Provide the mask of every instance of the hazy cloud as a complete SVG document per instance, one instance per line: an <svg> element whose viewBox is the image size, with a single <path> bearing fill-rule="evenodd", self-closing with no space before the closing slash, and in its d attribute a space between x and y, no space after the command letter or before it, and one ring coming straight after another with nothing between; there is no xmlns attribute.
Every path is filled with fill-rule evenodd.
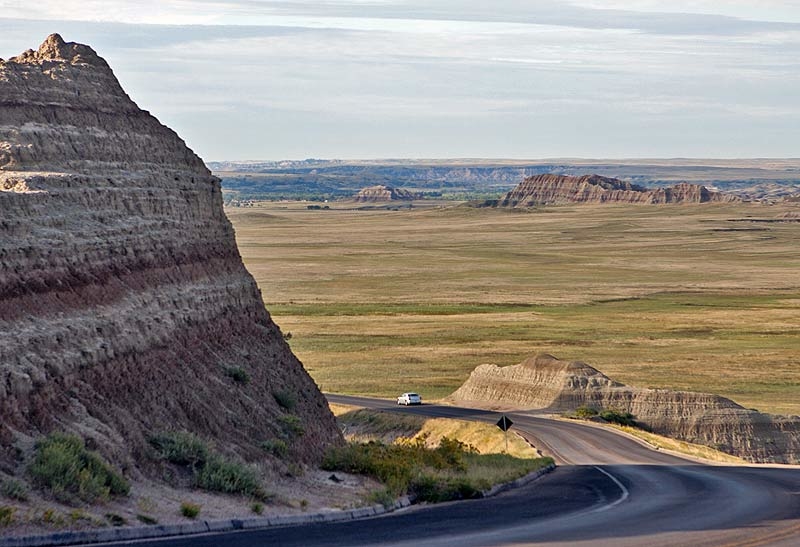
<svg viewBox="0 0 800 547"><path fill-rule="evenodd" d="M177 131L206 159L314 157L459 156L541 157L546 156L795 156L800 139L800 109L795 96L800 80L800 8L778 1L693 2L652 0L613 1L501 1L490 4L473 0L405 1L215 1L121 2L107 1L22 3L1 0L0 56L8 57L35 46L50 32L60 31L66 39L90 44L109 61L131 97Z"/></svg>

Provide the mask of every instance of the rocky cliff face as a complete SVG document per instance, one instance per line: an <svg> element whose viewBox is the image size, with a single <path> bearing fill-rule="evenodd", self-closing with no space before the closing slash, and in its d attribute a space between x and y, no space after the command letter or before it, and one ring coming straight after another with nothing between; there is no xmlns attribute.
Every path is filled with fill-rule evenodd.
<svg viewBox="0 0 800 547"><path fill-rule="evenodd" d="M248 458L264 455L257 444L280 433L279 417L290 412L300 417L306 433L293 444L293 457L307 463L319 458L325 445L342 441L324 398L290 350L263 305L258 287L241 262L232 228L223 211L219 182L177 135L126 96L108 65L90 48L52 35L39 47L0 64L0 466L14 466L12 445L52 430L66 430L85 436L117 464L128 465L144 457L149 434L166 430L190 430ZM280 408L273 394L290 391L297 400L293 409ZM250 382L235 381L231 370L241 368Z"/></svg>
<svg viewBox="0 0 800 547"><path fill-rule="evenodd" d="M684 203L729 202L741 201L736 196L713 192L700 185L681 183L668 188L650 189L619 180L595 175L589 175L578 177L547 174L528 177L500 200L499 207L527 207L539 205L574 203L626 203L649 204Z"/></svg>
<svg viewBox="0 0 800 547"><path fill-rule="evenodd" d="M390 187L388 186L378 185L361 189L355 197L355 202L377 202L400 201L408 201L422 198L419 194L413 193L407 190Z"/></svg>
<svg viewBox="0 0 800 547"><path fill-rule="evenodd" d="M562 361L549 355L539 355L516 365L501 368L494 365L481 365L474 370L465 384L449 397L454 401L481 406L504 405L529 409L544 409L554 412L572 411L581 406L630 412L639 423L657 433L699 444L704 444L752 461L763 462L800 463L800 418L769 415L746 409L728 399L713 394L634 388L615 382L585 363Z"/></svg>

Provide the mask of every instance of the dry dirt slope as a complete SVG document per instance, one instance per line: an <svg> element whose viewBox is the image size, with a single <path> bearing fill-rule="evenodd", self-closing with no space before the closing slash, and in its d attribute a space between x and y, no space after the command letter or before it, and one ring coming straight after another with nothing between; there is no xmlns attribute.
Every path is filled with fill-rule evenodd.
<svg viewBox="0 0 800 547"><path fill-rule="evenodd" d="M306 433L291 446L293 460L317 461L326 445L342 440L325 400L290 350L263 305L258 287L241 262L232 227L223 212L219 181L175 133L137 105L124 93L108 64L88 46L66 42L53 34L37 49L0 63L0 383L0 471L12 471L19 466L16 447L52 430L67 430L88 439L116 464L134 473L146 450L148 434L164 430L188 429L245 458L265 457L258 444L279 432L278 417L286 413L272 394L290 391L297 401L292 411L301 421ZM250 379L238 383L229 372L238 366Z"/></svg>
<svg viewBox="0 0 800 547"><path fill-rule="evenodd" d="M712 394L629 387L614 381L585 363L563 361L544 353L516 365L503 367L488 364L477 367L463 385L450 396L451 400L480 406L505 405L530 409L544 409L554 412L573 411L582 405L598 409L615 409L633 414L638 422L656 433L707 446L756 462L800 463L800 418L769 415L744 408L728 399Z"/></svg>

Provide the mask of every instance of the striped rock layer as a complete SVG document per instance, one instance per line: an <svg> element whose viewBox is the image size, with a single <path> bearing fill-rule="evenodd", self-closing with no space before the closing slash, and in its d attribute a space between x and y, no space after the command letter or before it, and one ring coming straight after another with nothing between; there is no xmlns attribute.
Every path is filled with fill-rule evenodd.
<svg viewBox="0 0 800 547"><path fill-rule="evenodd" d="M357 202L378 202L401 201L411 201L417 199L421 199L421 194L402 189L380 185L363 188L357 193L354 199Z"/></svg>
<svg viewBox="0 0 800 547"><path fill-rule="evenodd" d="M136 463L146 455L149 435L167 430L188 430L214 441L217 447L249 458L264 457L258 443L282 435L281 419L290 412L299 418L306 432L290 445L297 461L318 461L326 445L342 440L322 394L290 350L263 305L259 289L241 261L231 226L224 213L219 181L175 133L139 107L123 91L108 64L87 46L66 42L53 34L37 49L0 63L0 466L15 466L13 446L56 429L80 434L119 464ZM277 404L275 393L289 393L296 402L289 410ZM242 369L249 381L235 380L233 370Z"/></svg>
<svg viewBox="0 0 800 547"><path fill-rule="evenodd" d="M528 409L540 409L558 413L573 411L582 406L598 409L617 410L633 414L638 423L658 434L712 447L754 462L800 463L800 418L770 415L744 408L729 399L713 394L629 387L614 381L586 363L563 361L544 353L528 359L519 364L505 367L488 364L478 366L463 385L449 397L452 401L478 406L503 406Z"/></svg>
<svg viewBox="0 0 800 547"><path fill-rule="evenodd" d="M503 197L497 204L502 207L527 207L541 205L576 203L617 203L650 204L726 202L741 201L735 196L711 191L701 185L682 183L666 188L650 189L621 180L594 175L587 175L578 177L561 175L543 174L527 178Z"/></svg>

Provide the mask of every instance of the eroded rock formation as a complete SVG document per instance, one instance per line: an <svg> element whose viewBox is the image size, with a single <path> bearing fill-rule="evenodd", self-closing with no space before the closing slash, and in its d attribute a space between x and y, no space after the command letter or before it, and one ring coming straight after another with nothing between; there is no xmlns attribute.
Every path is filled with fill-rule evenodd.
<svg viewBox="0 0 800 547"><path fill-rule="evenodd" d="M362 188L354 198L356 202L376 202L399 201L408 201L422 198L419 194L411 192L407 190L380 185Z"/></svg>
<svg viewBox="0 0 800 547"><path fill-rule="evenodd" d="M528 177L502 198L497 205L504 207L528 207L532 206L573 203L626 203L649 204L684 203L729 202L741 201L738 197L711 191L701 185L682 183L666 188L650 189L617 179L603 177L598 175L587 175L578 177L548 174Z"/></svg>
<svg viewBox="0 0 800 547"><path fill-rule="evenodd" d="M656 433L712 447L752 461L763 462L800 463L800 418L769 415L744 408L729 399L712 394L629 387L614 381L585 363L563 361L549 355L538 355L517 365L502 367L488 364L477 367L463 385L449 397L454 401L480 406L496 405L561 412L573 411L582 405L599 409L614 409L632 413L638 422Z"/></svg>
<svg viewBox="0 0 800 547"><path fill-rule="evenodd" d="M186 429L215 441L218 449L234 451L245 457L264 457L259 442L281 435L279 417L290 413L298 416L306 432L291 445L294 459L309 462L318 459L325 446L342 440L325 400L291 351L263 306L259 289L241 261L231 224L224 215L219 181L175 133L139 107L123 91L107 63L88 46L66 42L54 34L39 47L0 64L0 466L15 465L11 445L56 429L82 434L119 465L127 465L143 458L150 433ZM287 391L297 400L291 409L280 407L273 394ZM248 380L230 371L240 367Z"/></svg>

